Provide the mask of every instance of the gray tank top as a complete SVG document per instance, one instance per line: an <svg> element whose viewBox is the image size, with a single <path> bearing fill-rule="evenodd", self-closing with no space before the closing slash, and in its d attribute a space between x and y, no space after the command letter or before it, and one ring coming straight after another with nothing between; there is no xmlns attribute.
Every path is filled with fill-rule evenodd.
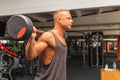
<svg viewBox="0 0 120 80"><path fill-rule="evenodd" d="M54 36L56 44L56 47L54 56L50 64L48 65L44 65L42 59L41 59L39 55L38 65L40 66L38 66L37 75L35 76L35 80L67 80L66 75L66 64L67 50L67 46L66 46L62 43L61 42L53 32L52 32Z"/></svg>

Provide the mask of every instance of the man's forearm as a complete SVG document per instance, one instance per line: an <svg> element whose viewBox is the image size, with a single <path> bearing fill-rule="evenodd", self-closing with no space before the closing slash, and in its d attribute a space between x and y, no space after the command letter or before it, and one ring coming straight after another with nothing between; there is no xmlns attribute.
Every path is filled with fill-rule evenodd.
<svg viewBox="0 0 120 80"><path fill-rule="evenodd" d="M25 50L26 54L25 52L26 56L26 57L28 60L32 60L33 58L34 51L34 47L35 43L34 44L35 39L29 39L26 45Z"/></svg>

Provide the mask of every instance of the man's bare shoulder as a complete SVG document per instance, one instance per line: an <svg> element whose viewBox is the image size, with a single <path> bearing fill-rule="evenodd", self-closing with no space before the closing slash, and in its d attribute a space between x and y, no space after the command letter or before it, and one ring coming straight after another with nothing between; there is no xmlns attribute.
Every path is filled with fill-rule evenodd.
<svg viewBox="0 0 120 80"><path fill-rule="evenodd" d="M38 40L39 42L39 40L42 41L40 40L48 41L52 39L53 39L53 35L52 32L46 31L48 32L45 32L41 35L40 36Z"/></svg>
<svg viewBox="0 0 120 80"><path fill-rule="evenodd" d="M42 42L41 41L46 43L50 46L54 48L55 48L55 42L54 37L52 33L53 32L45 32L39 37L38 42Z"/></svg>

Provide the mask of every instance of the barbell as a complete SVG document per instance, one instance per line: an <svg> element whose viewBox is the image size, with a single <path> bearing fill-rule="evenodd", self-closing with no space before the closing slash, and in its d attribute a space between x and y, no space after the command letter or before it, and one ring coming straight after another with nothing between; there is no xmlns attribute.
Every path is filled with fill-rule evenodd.
<svg viewBox="0 0 120 80"><path fill-rule="evenodd" d="M15 40L20 40L18 41L22 40L23 40L23 41L28 39L31 35L33 31L33 24L32 20L28 17L24 15L13 15L13 16L9 18L6 24L6 26L7 32L10 37L11 38ZM37 33L41 35L41 34L45 32L46 31L38 30L37 29ZM67 34L65 31L64 36L64 38L67 39Z"/></svg>

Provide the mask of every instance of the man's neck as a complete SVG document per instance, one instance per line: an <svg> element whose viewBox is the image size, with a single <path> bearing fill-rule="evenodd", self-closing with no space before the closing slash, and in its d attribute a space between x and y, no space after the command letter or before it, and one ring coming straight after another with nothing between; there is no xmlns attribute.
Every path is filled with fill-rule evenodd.
<svg viewBox="0 0 120 80"><path fill-rule="evenodd" d="M53 30L57 35L62 36L63 36L64 32L64 31L61 27L61 26L56 25L53 29Z"/></svg>

